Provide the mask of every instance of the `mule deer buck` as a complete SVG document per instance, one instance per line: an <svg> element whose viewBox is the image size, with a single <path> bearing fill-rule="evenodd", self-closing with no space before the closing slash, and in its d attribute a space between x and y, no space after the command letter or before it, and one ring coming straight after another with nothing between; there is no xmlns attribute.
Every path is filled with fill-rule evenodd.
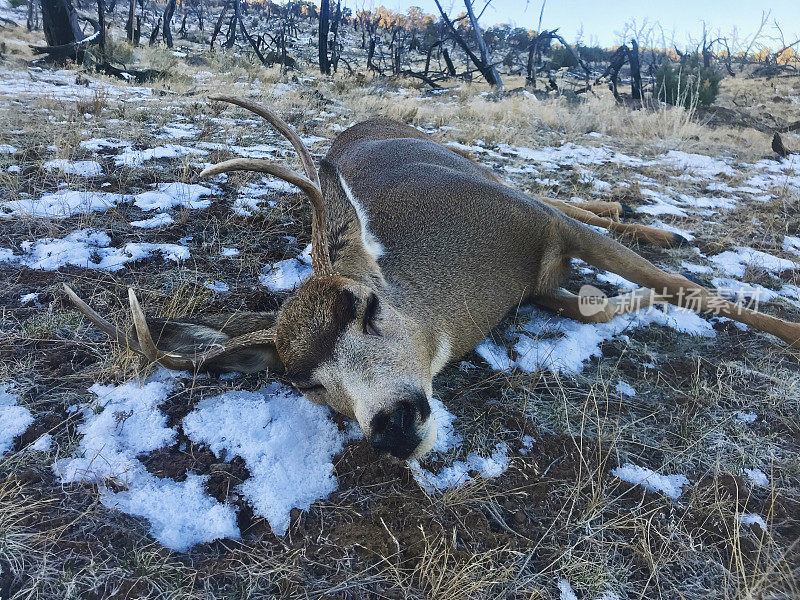
<svg viewBox="0 0 800 600"><path fill-rule="evenodd" d="M137 339L132 339L100 316L65 286L70 298L101 330L166 368L252 371L281 368L290 382L312 402L323 403L356 420L375 449L405 459L426 454L436 439L436 424L429 405L433 378L444 366L474 348L507 313L522 302L532 302L577 319L602 322L635 308L655 303L689 304L689 295L697 310L710 310L779 337L791 345L800 347L800 325L733 305L686 278L663 271L629 249L555 208L507 186L488 170L405 124L381 118L360 122L339 135L316 171L310 154L294 130L271 111L246 100L222 96L211 98L233 103L260 115L290 141L300 157L304 174L265 160L236 158L204 169L202 177L241 169L268 174L296 185L309 197L312 207L312 273L275 313L218 314L182 321L147 319L132 290L128 291ZM641 289L608 300L589 319L580 313L578 297L560 288L573 257L642 285ZM567 206L574 216L596 223L596 216ZM670 234L656 232L656 242L668 243ZM648 240L654 232L638 231Z"/></svg>

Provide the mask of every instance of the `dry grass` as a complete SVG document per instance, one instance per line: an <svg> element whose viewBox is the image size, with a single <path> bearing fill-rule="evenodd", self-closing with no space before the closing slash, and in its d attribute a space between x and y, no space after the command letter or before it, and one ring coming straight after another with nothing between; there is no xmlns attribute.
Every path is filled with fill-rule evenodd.
<svg viewBox="0 0 800 600"><path fill-rule="evenodd" d="M294 236L300 248L308 241L307 210L297 194L275 194L279 208L244 218L229 209L238 189L254 179L232 175L206 211L175 211L176 225L158 232L134 231L127 222L146 215L133 206L61 220L3 220L3 234L16 249L23 240L63 236L77 228L92 227L113 233L114 245L151 238L170 242L192 234L192 263L183 269L153 259L112 274L75 269L41 273L4 269L1 381L13 380L38 422L0 464L0 598L138 598L235 599L250 598L556 598L556 579L567 578L583 599L614 591L624 598L791 598L800 595L800 461L800 372L791 353L765 336L721 328L714 340L694 339L655 326L605 343L602 354L577 375L489 371L475 354L465 357L475 368L448 367L436 382L437 394L457 417L464 444L444 458L449 462L505 441L514 455L509 471L498 479L476 479L430 498L417 486L404 466L375 460L364 445L351 444L337 461L338 493L294 516L287 536L277 539L262 518L243 516L243 541L206 544L186 554L167 551L152 541L141 521L104 508L94 486L61 486L52 475L52 461L72 454L79 438L80 413L66 409L88 400L87 387L96 381L125 381L149 373L132 352L109 343L65 304L58 287L69 280L102 313L129 329L125 287L136 287L148 312L168 316L275 308L281 299L263 290L256 279L263 266L297 253L281 236ZM614 104L604 90L579 102L559 97L536 102L521 94L486 96L482 84L461 84L437 97L412 81L358 80L341 75L295 83L278 69L264 70L244 52L206 52L181 40L195 54L185 62L163 48L113 48L121 59L176 74L152 84L157 99L141 107L100 92L77 103L42 98L20 105L0 102L0 141L21 147L15 156L0 155L3 165L19 164L22 173L0 172L3 201L53 192L65 178L71 189L96 189L100 182L46 173L40 165L51 158L89 159L78 143L89 136L114 137L152 147L161 128L180 114L202 130L198 140L249 145L277 139L239 110L207 103L206 94L224 92L248 95L273 106L304 134L327 136L359 119L380 113L425 127L450 127L437 133L442 139L537 147L569 141L605 145L641 157L675 148L756 159L769 152L769 139L762 133L704 126L683 109L660 107L632 110ZM772 200L711 218L696 215L680 223L696 232L705 254L743 243L778 253L783 234L800 234L794 193L784 191ZM122 170L103 156L105 190L136 194L163 180L193 182L201 162L229 158L227 151ZM608 470L629 460L664 473L686 473L693 482L678 502L620 482ZM257 389L261 375L233 381L197 380L170 401L176 423L198 398L231 389ZM643 201L632 169L599 165L596 176L631 188L616 188L633 206ZM721 101L758 103L764 82L725 80ZM168 450L200 474L209 474L213 459L203 447L188 444L186 451ZM593 192L567 169L549 192L561 198ZM639 247L653 261L678 270L682 260L697 260L690 247L667 253ZM655 168L645 174L678 191L699 194L693 181L677 181ZM25 46L7 44L4 68L18 68L29 58ZM759 467L770 476L769 488L753 488L741 475L743 468ZM54 435L54 448L48 454L25 450L44 431ZM742 526L737 517L749 511L763 515L769 530ZM212 295L204 284L217 278L232 285L225 300ZM759 413L757 424L748 427L732 417L738 409ZM236 260L220 264L218 250L231 245L242 250ZM620 378L637 388L635 399L614 392ZM38 291L40 306L19 306L20 294ZM526 433L537 440L529 456L516 454ZM534 180L519 176L518 186L546 193ZM776 282L769 273L748 272L748 281ZM8 38L36 42L36 36L16 28ZM125 85L113 79L83 74L113 86ZM796 307L772 307L796 319ZM215 74L210 81L194 78L201 70ZM609 136L599 141L584 135L590 131ZM508 77L509 90L521 83ZM495 159L499 168L514 161Z"/></svg>

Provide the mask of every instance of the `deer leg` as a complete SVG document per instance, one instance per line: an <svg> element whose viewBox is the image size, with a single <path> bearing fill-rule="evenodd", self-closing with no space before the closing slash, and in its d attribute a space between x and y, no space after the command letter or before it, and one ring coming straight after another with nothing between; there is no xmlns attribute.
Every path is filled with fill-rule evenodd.
<svg viewBox="0 0 800 600"><path fill-rule="evenodd" d="M568 203L572 205L601 217L607 217L617 222L623 216L627 216L632 214L632 210L628 205L615 201L610 202L604 201L595 200L591 201L574 203Z"/></svg>
<svg viewBox="0 0 800 600"><path fill-rule="evenodd" d="M630 235L636 239L652 243L665 248L683 245L687 240L675 233L639 224L623 223L599 216L587 210L576 204L572 204L548 198L538 197L542 201L572 218L583 223L607 229L617 233Z"/></svg>
<svg viewBox="0 0 800 600"><path fill-rule="evenodd" d="M630 292L609 298L599 297L597 302L582 301L581 297L560 287L554 294L534 298L535 303L571 319L586 323L605 323L619 315L631 312L667 301L655 293L651 288L639 288Z"/></svg>
<svg viewBox="0 0 800 600"><path fill-rule="evenodd" d="M594 266L608 270L640 285L654 290L661 301L700 312L710 312L727 317L778 337L793 347L800 348L800 323L790 322L758 312L725 300L703 287L682 276L665 272L623 245L591 229L572 225L570 240L573 247L570 255L579 257Z"/></svg>

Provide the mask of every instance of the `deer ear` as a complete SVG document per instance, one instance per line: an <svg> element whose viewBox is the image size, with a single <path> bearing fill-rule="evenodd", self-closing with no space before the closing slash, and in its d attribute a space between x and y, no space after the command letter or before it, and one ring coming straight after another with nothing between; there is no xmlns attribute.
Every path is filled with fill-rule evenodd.
<svg viewBox="0 0 800 600"><path fill-rule="evenodd" d="M277 319L277 312L266 313L236 313L217 315L207 317L172 320L148 317L147 322L156 345L159 350L188 354L199 353L214 345L221 344L232 337L272 327ZM251 346L234 351L204 363L203 368L213 372L226 372L235 371L249 373L268 369L282 373L283 367L274 344Z"/></svg>
<svg viewBox="0 0 800 600"><path fill-rule="evenodd" d="M319 175L328 213L328 235L331 260L335 272L359 275L368 279L384 280L377 260L386 252L380 241L371 231L368 214L337 167L327 160L323 159L320 165Z"/></svg>

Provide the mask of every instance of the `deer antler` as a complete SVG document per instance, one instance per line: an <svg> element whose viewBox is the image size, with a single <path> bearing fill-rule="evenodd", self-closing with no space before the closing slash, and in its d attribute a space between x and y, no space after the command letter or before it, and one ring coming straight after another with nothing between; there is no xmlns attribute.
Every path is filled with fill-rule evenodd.
<svg viewBox="0 0 800 600"><path fill-rule="evenodd" d="M259 330L229 339L224 342L213 346L202 352L190 353L165 352L158 349L154 342L143 310L132 287L128 292L130 306L138 341L131 338L99 315L66 284L62 284L65 292L75 306L99 328L120 343L125 344L151 361L173 370L197 370L209 361L221 358L235 351L259 345L274 345L275 338L274 329Z"/></svg>
<svg viewBox="0 0 800 600"><path fill-rule="evenodd" d="M209 167L200 172L201 177L237 170L255 171L269 174L295 185L305 192L312 204L312 250L311 254L313 271L318 275L331 275L333 271L328 250L326 210L317 172L310 153L295 130L282 119L265 107L241 98L221 95L209 97L213 100L228 102L249 110L265 119L290 141L300 158L306 177L274 162L258 159L233 159Z"/></svg>

